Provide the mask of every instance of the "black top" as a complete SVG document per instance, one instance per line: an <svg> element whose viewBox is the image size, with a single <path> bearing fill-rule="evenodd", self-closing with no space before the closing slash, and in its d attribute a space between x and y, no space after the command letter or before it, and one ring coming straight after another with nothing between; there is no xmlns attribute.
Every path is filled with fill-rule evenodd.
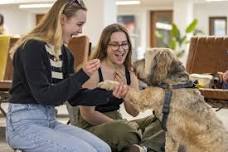
<svg viewBox="0 0 228 152"><path fill-rule="evenodd" d="M96 106L95 109L96 111L103 112L108 112L118 110L120 108L120 104L124 101L121 99L115 98L111 98L111 100L109 100L109 102L105 104ZM130 77L130 73L126 67L125 70L125 74L128 86L129 84L130 86L131 81ZM104 80L102 73L101 68L98 69L99 78L99 82L105 81Z"/></svg>
<svg viewBox="0 0 228 152"><path fill-rule="evenodd" d="M51 67L49 59L47 52L45 48L46 43L42 41L34 40L30 40L25 44L18 48L14 55L13 62L14 70L12 87L10 91L11 96L9 100L10 103L31 104L54 105L54 106L63 104L67 99L71 105L93 105L104 104L108 102L112 96L112 92L101 89L94 89L90 90L86 89L81 89L82 84L89 79L89 76L82 70L74 74L74 60L73 56L68 48L63 45L61 49L62 53L63 67L62 65L63 75L64 79L56 83L52 83L51 72Z"/></svg>

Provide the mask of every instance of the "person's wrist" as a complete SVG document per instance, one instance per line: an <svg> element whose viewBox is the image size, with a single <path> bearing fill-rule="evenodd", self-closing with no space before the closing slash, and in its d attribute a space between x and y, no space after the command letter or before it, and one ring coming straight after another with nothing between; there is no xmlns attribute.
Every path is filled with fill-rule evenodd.
<svg viewBox="0 0 228 152"><path fill-rule="evenodd" d="M84 72L89 78L92 74L83 68L82 67L83 72Z"/></svg>

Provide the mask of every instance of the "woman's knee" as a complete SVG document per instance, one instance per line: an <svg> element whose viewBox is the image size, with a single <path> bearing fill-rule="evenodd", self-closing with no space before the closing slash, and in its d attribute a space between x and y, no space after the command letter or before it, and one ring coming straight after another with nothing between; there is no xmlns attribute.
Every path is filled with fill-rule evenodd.
<svg viewBox="0 0 228 152"><path fill-rule="evenodd" d="M139 143L141 139L141 135L142 136L140 131L138 130L137 129L137 124L132 122L119 122L121 123L117 123L113 124L112 129L109 130L112 135L113 140L118 142L119 143L128 144L132 144Z"/></svg>

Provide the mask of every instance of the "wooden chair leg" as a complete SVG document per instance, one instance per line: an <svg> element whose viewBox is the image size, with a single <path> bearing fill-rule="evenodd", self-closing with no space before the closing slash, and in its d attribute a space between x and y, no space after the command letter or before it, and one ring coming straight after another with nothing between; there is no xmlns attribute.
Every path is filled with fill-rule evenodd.
<svg viewBox="0 0 228 152"><path fill-rule="evenodd" d="M9 97L9 93L7 92L0 92L0 110L4 117L6 117L6 113L2 106L2 103L6 102L4 103L6 103Z"/></svg>
<svg viewBox="0 0 228 152"><path fill-rule="evenodd" d="M6 117L6 113L2 107L0 102L0 110L4 117Z"/></svg>

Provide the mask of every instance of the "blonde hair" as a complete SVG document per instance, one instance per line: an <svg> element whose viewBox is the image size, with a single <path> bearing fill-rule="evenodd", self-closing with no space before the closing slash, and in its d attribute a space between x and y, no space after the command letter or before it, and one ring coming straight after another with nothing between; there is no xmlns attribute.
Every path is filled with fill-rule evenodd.
<svg viewBox="0 0 228 152"><path fill-rule="evenodd" d="M75 13L79 10L83 10L87 11L87 9L85 6L84 2L81 0L57 0L47 14L43 17L41 21L31 32L24 36L14 45L10 51L10 55L12 59L15 52L16 52L17 48L23 45L24 46L28 40L33 39L37 40L44 41L53 45L54 47L54 51L57 58L62 44L63 39L62 36L62 30L60 20L63 13L67 18L69 18L75 15Z"/></svg>
<svg viewBox="0 0 228 152"><path fill-rule="evenodd" d="M130 37L127 30L123 25L114 23L115 24L108 25L108 26L103 29L105 30L103 30L100 38L95 52L92 56L92 58L97 58L101 60L104 60L107 56L107 48L111 38L111 35L116 32L122 32L126 35L129 46L129 50L126 58L124 62L124 64L129 70L131 67L131 61L132 49L132 45L130 39Z"/></svg>

